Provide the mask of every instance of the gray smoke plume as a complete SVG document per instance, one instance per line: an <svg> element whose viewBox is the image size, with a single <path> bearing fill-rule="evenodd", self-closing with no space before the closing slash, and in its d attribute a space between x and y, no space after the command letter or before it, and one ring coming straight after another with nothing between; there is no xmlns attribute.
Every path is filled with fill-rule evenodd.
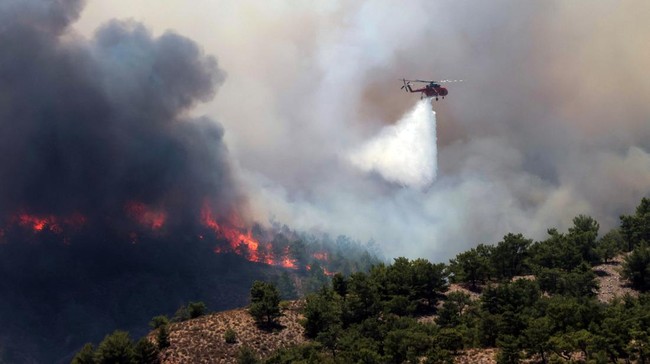
<svg viewBox="0 0 650 364"><path fill-rule="evenodd" d="M159 2L145 0L142 11L128 10L130 2L117 0L111 10L92 2L81 24L92 29L93 19L118 15L142 18L160 29L173 28L191 36L217 55L230 76L213 104L205 107L225 124L227 142L246 178L257 221L273 219L301 228L345 233L360 239L375 239L388 255L422 256L442 261L478 243L495 243L507 232L521 232L533 238L543 238L548 227L566 228L576 214L590 214L599 221L603 230L618 225L618 214L630 212L650 187L650 103L650 81L648 71L650 26L644 17L650 9L648 1L492 1L419 1L311 2L307 5L281 1L201 2L190 8L183 2L166 2L161 13L183 12L184 17L162 16L147 9L160 7ZM418 96L400 93L400 78L463 79L467 82L449 85L449 97L434 104L438 125L438 177L427 192L397 186L353 167L339 154L364 144L414 106Z"/></svg>

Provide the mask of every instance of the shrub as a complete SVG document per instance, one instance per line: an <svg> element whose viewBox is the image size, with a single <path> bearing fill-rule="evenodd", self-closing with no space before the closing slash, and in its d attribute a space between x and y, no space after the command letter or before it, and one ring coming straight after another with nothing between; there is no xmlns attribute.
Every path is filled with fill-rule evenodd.
<svg viewBox="0 0 650 364"><path fill-rule="evenodd" d="M158 348L161 350L170 346L169 335L168 327L167 325L163 325L158 329L157 338Z"/></svg>
<svg viewBox="0 0 650 364"><path fill-rule="evenodd" d="M160 315L152 318L153 319L149 322L149 326L154 330L155 330L169 323L169 320L166 315Z"/></svg>
<svg viewBox="0 0 650 364"><path fill-rule="evenodd" d="M177 310L174 315L171 321L176 322L180 322L185 321L190 319L190 315L188 307L184 305L181 305Z"/></svg>
<svg viewBox="0 0 650 364"><path fill-rule="evenodd" d="M279 307L281 310L282 311L288 310L290 308L291 302L289 301L282 301L279 303Z"/></svg>
<svg viewBox="0 0 650 364"><path fill-rule="evenodd" d="M236 343L237 339L237 337L236 333L233 329L229 328L225 331L224 335L224 339L226 343L231 344Z"/></svg>
<svg viewBox="0 0 650 364"><path fill-rule="evenodd" d="M190 319L197 318L206 314L207 310L207 305L203 302L190 302L187 309L188 310L188 314Z"/></svg>
<svg viewBox="0 0 650 364"><path fill-rule="evenodd" d="M245 346L244 346L239 349L237 356L237 363L240 364L256 364L260 362L255 351L249 347Z"/></svg>

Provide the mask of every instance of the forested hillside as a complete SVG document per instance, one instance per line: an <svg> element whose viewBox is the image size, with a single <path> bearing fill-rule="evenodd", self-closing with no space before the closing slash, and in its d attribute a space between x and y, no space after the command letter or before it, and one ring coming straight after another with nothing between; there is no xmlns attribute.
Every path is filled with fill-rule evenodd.
<svg viewBox="0 0 650 364"><path fill-rule="evenodd" d="M635 362L642 363L650 359L650 295L646 294L650 286L650 200L644 198L634 214L621 217L620 227L600 235L599 225L592 217L580 215L574 218L572 227L565 232L550 228L547 239L535 242L519 234L508 234L494 245L481 245L459 254L447 264L418 259L397 258L390 264L376 264L367 271L345 275L338 273L327 283L301 300L302 329L305 341L270 353L256 346L259 336L249 338L234 331L214 339L213 346L236 345L239 354L226 357L205 357L203 362L278 363L446 363L467 359L468 349L479 349L495 354L495 360L500 363L537 362L541 363L574 362L599 363ZM283 321L279 293L274 285L257 282L251 291L252 302L249 311L262 335L287 336L290 325ZM621 258L620 272L630 289L599 297L599 280L615 272ZM155 330L147 339L163 352L153 362L169 356L168 342L160 347L160 331L169 329L165 326ZM288 314L296 310L285 305L284 312Z"/></svg>

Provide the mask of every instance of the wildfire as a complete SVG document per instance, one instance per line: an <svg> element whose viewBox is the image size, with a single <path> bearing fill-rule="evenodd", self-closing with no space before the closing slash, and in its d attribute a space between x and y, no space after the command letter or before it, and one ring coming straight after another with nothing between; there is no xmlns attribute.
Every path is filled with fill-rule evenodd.
<svg viewBox="0 0 650 364"><path fill-rule="evenodd" d="M326 252L316 252L311 255L317 260L324 261L328 261L329 259L328 253Z"/></svg>
<svg viewBox="0 0 650 364"><path fill-rule="evenodd" d="M242 253L242 250L247 250L249 260L256 262L261 262L258 250L260 244L252 235L249 231L231 225L230 223L218 222L214 214L207 204L205 204L201 212L201 219L203 224L214 231L219 236L224 238L228 241L231 250L238 253ZM224 248L217 248L220 250L214 249L217 253L222 252Z"/></svg>
<svg viewBox="0 0 650 364"><path fill-rule="evenodd" d="M82 215L78 214L74 214L63 218L52 215L40 215L30 214L23 212L18 214L13 218L13 222L20 226L31 230L34 232L40 232L46 230L59 234L63 232L63 226L74 227L80 227L86 223L86 218Z"/></svg>
<svg viewBox="0 0 650 364"><path fill-rule="evenodd" d="M52 227L59 227L55 222L55 218L51 216L41 217L25 214L19 214L18 217L18 224L21 226L30 228L35 231L42 231L48 224Z"/></svg>
<svg viewBox="0 0 650 364"><path fill-rule="evenodd" d="M271 252L273 247L271 243L262 244L255 238L250 230L237 225L234 221L240 221L235 217L224 219L218 219L206 202L203 207L201 213L201 220L203 225L211 229L220 237L228 241L228 247L219 246L214 249L215 253L222 253L230 251L244 256L250 261L268 264L269 265L278 265L286 268L297 269L296 260L289 257L289 249L286 247L281 257L274 257Z"/></svg>
<svg viewBox="0 0 650 364"><path fill-rule="evenodd" d="M284 257L280 265L286 268L297 269L296 261L295 259L291 259L288 257Z"/></svg>
<svg viewBox="0 0 650 364"><path fill-rule="evenodd" d="M218 217L206 202L201 210L200 219L201 224L215 233L217 238L227 241L227 244L215 245L214 252L218 254L225 253L234 253L242 256L250 261L292 269L298 269L298 261L291 256L289 246L275 246L270 242L261 242L255 237L250 229L243 227L244 223L235 215L226 218ZM66 216L62 216L50 214L34 214L21 211L11 217L6 226L0 226L0 239L3 239L10 224L37 233L48 231L61 235L65 233L64 241L67 245L70 241L69 228L78 229L87 223L87 218L79 213ZM163 229L168 220L168 213L161 208L155 208L141 202L132 201L125 203L123 208L126 216L141 226L159 234L164 234ZM146 231L135 232L131 230L126 237L133 244L137 244L141 234L146 234ZM315 259L327 260L327 252L314 254ZM210 238L203 233L197 237L203 241Z"/></svg>
<svg viewBox="0 0 650 364"><path fill-rule="evenodd" d="M283 255L279 263L279 265L280 265L286 268L297 269L298 267L296 263L296 259L294 259L290 258L290 256L289 247L285 247L283 251Z"/></svg>
<svg viewBox="0 0 650 364"><path fill-rule="evenodd" d="M135 220L141 225L149 228L153 230L158 230L162 228L166 222L167 216L166 212L164 211L151 208L143 203L131 201L126 204L124 208L128 215Z"/></svg>
<svg viewBox="0 0 650 364"><path fill-rule="evenodd" d="M337 273L328 271L325 267L320 266L320 268L326 276L333 276ZM307 271L311 271L313 269L313 265L309 264L306 267Z"/></svg>

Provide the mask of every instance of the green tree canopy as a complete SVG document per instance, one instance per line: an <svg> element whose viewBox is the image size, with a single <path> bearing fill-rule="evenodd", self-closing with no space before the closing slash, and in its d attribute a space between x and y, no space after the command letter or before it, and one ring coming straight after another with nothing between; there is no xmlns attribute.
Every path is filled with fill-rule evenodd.
<svg viewBox="0 0 650 364"><path fill-rule="evenodd" d="M417 259L412 262L413 286L414 300L425 300L429 308L434 308L442 294L447 291L448 287L447 283L448 275L443 263L434 264L425 259Z"/></svg>
<svg viewBox="0 0 650 364"><path fill-rule="evenodd" d="M205 303L201 301L197 302L190 302L188 305L188 314L190 319L197 318L204 315L207 311L207 307Z"/></svg>
<svg viewBox="0 0 650 364"><path fill-rule="evenodd" d="M501 279L510 279L515 276L522 275L529 273L529 269L526 263L528 256L528 247L532 244L532 240L524 238L523 234L516 234L508 233L494 248L492 252L492 265L494 268L496 276Z"/></svg>
<svg viewBox="0 0 650 364"><path fill-rule="evenodd" d="M169 324L169 320L167 316L165 315L160 315L153 317L149 324L150 327L155 330L162 326Z"/></svg>
<svg viewBox="0 0 650 364"><path fill-rule="evenodd" d="M596 252L600 258L602 260L606 263L611 259L616 256L626 248L624 240L622 235L619 229L612 229L601 238L597 243L596 248Z"/></svg>
<svg viewBox="0 0 650 364"><path fill-rule="evenodd" d="M140 339L136 344L134 349L136 362L139 364L157 364L160 362L159 357L159 350L157 345L150 341L146 337Z"/></svg>
<svg viewBox="0 0 650 364"><path fill-rule="evenodd" d="M99 345L96 352L96 359L98 364L136 364L135 349L134 345L127 331L120 331L118 330L105 337L103 341Z"/></svg>
<svg viewBox="0 0 650 364"><path fill-rule="evenodd" d="M569 272L555 268L539 268L536 273L537 279L541 289L551 294L558 294L579 297L592 297L596 295L598 288L598 283L596 279L596 275L590 266L585 262Z"/></svg>
<svg viewBox="0 0 650 364"><path fill-rule="evenodd" d="M626 251L631 251L643 241L650 242L650 199L644 197L637 208L634 215L623 215L620 217L621 223L620 230L626 243Z"/></svg>
<svg viewBox="0 0 650 364"><path fill-rule="evenodd" d="M650 289L650 246L644 242L637 245L631 253L624 259L622 276L630 281L633 287L639 290L646 291Z"/></svg>
<svg viewBox="0 0 650 364"><path fill-rule="evenodd" d="M243 346L239 348L236 359L237 359L237 364L255 364L260 363L260 361L257 354L254 350L247 346Z"/></svg>
<svg viewBox="0 0 650 364"><path fill-rule="evenodd" d="M341 297L343 298L347 295L348 285L347 279L344 275L340 273L336 273L332 278L332 287L335 292Z"/></svg>
<svg viewBox="0 0 650 364"><path fill-rule="evenodd" d="M565 271L570 271L580 265L583 260L581 252L566 234L561 234L555 229L548 229L549 236L546 240L533 244L529 250L528 264L533 271L543 268L550 269L561 269Z"/></svg>
<svg viewBox="0 0 650 364"><path fill-rule="evenodd" d="M86 343L79 352L76 353L71 362L71 364L96 364L95 355L95 351L94 346L90 343Z"/></svg>
<svg viewBox="0 0 650 364"><path fill-rule="evenodd" d="M583 260L591 264L595 264L600 260L596 250L599 225L592 217L585 215L579 215L573 219L573 227L569 228L569 232L568 237L577 248L580 253Z"/></svg>
<svg viewBox="0 0 650 364"><path fill-rule="evenodd" d="M163 325L159 327L156 335L156 339L158 347L161 350L170 346L168 325Z"/></svg>
<svg viewBox="0 0 650 364"><path fill-rule="evenodd" d="M310 338L315 338L320 333L341 325L341 316L342 312L341 299L332 289L325 287L317 294L311 294L307 296L303 313L305 317L303 324L305 331L305 335Z"/></svg>
<svg viewBox="0 0 650 364"><path fill-rule="evenodd" d="M252 286L250 292L251 300L251 304L249 308L249 312L259 326L271 327L276 323L276 319L280 317L281 313L279 305L280 301L280 295L274 284L260 281L255 281Z"/></svg>
<svg viewBox="0 0 650 364"><path fill-rule="evenodd" d="M481 244L475 248L469 250L458 254L454 259L450 260L449 269L452 274L452 280L457 283L469 283L472 289L476 289L478 283L484 283L492 276L491 255L494 248Z"/></svg>
<svg viewBox="0 0 650 364"><path fill-rule="evenodd" d="M378 284L366 274L361 272L357 272L352 274L349 278L348 289L348 294L345 303L345 314L344 324L357 323L375 315L381 311L381 304Z"/></svg>

